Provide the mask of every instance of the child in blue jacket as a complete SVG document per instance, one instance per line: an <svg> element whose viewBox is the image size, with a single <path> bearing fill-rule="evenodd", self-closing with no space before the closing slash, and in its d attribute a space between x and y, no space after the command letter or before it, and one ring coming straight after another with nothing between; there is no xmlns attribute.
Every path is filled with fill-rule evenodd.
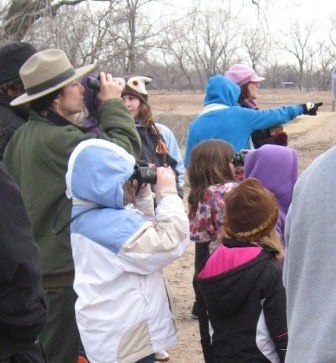
<svg viewBox="0 0 336 363"><path fill-rule="evenodd" d="M162 268L181 256L189 243L189 225L182 201L177 194L175 174L171 168L158 167L153 174L153 168L144 169L151 174L157 205L154 211L152 191L149 184L141 183L135 159L122 148L108 141L93 139L81 143L75 148L70 158L67 175L67 195L72 198L73 203L71 229L71 241L75 272L74 288L78 296L75 308L77 323L86 354L90 362L105 363L154 362L154 353L167 350L177 342L175 325L172 316L163 278Z"/></svg>

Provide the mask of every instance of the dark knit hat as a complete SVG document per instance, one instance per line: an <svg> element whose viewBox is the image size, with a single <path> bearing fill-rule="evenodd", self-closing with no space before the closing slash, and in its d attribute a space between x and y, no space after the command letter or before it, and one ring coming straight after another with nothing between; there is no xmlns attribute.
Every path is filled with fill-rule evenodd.
<svg viewBox="0 0 336 363"><path fill-rule="evenodd" d="M276 225L278 217L278 205L273 193L265 189L259 180L252 178L248 178L243 181L235 188L227 194L225 198L226 208L226 217L224 223L224 227L226 232L230 237L244 240L255 241L269 234Z"/></svg>
<svg viewBox="0 0 336 363"><path fill-rule="evenodd" d="M141 101L145 103L147 103L148 99L148 94L146 89L146 85L150 83L153 80L149 77L141 76L133 76L127 80L125 87L122 93L122 96L131 95L137 97Z"/></svg>
<svg viewBox="0 0 336 363"><path fill-rule="evenodd" d="M31 44L22 42L12 42L0 48L0 84L5 83L20 77L19 71L22 66L31 56L37 52L37 51Z"/></svg>

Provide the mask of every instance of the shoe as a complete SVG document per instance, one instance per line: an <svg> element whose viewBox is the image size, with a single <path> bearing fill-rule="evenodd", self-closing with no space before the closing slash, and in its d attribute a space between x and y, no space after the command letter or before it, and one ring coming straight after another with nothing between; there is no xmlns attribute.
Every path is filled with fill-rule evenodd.
<svg viewBox="0 0 336 363"><path fill-rule="evenodd" d="M155 361L162 362L166 362L170 360L169 354L165 351L159 351L161 352L156 352L155 355Z"/></svg>
<svg viewBox="0 0 336 363"><path fill-rule="evenodd" d="M191 314L191 318L195 320L198 320L198 306L196 301L195 301L192 308Z"/></svg>
<svg viewBox="0 0 336 363"><path fill-rule="evenodd" d="M198 316L196 314L192 313L191 314L191 318L195 320L198 320Z"/></svg>
<svg viewBox="0 0 336 363"><path fill-rule="evenodd" d="M80 355L79 354L77 363L90 363L88 361L84 356Z"/></svg>

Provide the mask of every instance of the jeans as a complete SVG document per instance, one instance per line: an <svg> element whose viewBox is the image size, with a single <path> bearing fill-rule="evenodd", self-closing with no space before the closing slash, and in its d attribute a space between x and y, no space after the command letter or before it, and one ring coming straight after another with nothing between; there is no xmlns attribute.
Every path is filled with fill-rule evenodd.
<svg viewBox="0 0 336 363"><path fill-rule="evenodd" d="M46 289L48 295L49 307L47 325L40 335L39 339L45 351L47 357L48 363L77 363L80 343L80 339L75 317L75 308L74 308L77 296L73 288L69 286L69 287Z"/></svg>

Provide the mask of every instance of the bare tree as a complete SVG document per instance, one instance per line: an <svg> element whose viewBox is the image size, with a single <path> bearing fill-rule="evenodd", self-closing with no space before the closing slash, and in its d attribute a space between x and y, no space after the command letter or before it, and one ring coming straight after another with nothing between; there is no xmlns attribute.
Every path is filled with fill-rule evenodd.
<svg viewBox="0 0 336 363"><path fill-rule="evenodd" d="M195 14L195 18L192 21L191 37L190 41L191 55L191 59L200 76L200 80L204 80L203 77L207 78L216 73L222 73L227 69L230 62L238 48L238 39L239 27L237 23L237 19L233 19L230 9L225 9L221 8L206 11L202 14Z"/></svg>
<svg viewBox="0 0 336 363"><path fill-rule="evenodd" d="M291 24L290 30L288 34L283 34L286 40L280 42L280 48L287 52L295 58L297 62L297 70L299 77L299 86L303 91L304 70L309 67L309 62L316 52L318 52L319 48L317 44L313 42L313 37L315 29L315 25L313 22L303 27L302 28L297 20Z"/></svg>
<svg viewBox="0 0 336 363"><path fill-rule="evenodd" d="M314 75L314 82L317 86L319 90L326 90L330 89L331 85L331 72L335 63L335 56L332 50L332 45L329 43L322 42L324 43L320 43L320 47L318 51L315 56L316 71Z"/></svg>
<svg viewBox="0 0 336 363"><path fill-rule="evenodd" d="M197 5L191 10L188 18L181 20L181 24L175 27L175 34L171 34L170 38L166 42L169 47L169 51L173 59L178 62L180 68L187 75L185 67L196 71L198 75L201 88L204 88L205 82L207 78L216 73L223 73L227 68L238 48L238 31L239 27L237 19L232 15L230 7L230 2L223 2L219 8L214 7L200 11Z"/></svg>
<svg viewBox="0 0 336 363"><path fill-rule="evenodd" d="M166 67L170 67L171 64L180 70L180 76L184 77L187 80L188 88L195 89L195 85L192 79L191 75L193 67L192 57L190 57L190 41L188 37L189 33L186 29L185 25L188 21L188 18L189 14L181 19L176 21L170 31L166 33L162 36L162 46L161 50L164 63Z"/></svg>
<svg viewBox="0 0 336 363"><path fill-rule="evenodd" d="M111 23L116 23L124 20L117 17L117 2L110 2L107 7L104 7L99 10L92 11L89 3L81 4L84 6L72 7L65 7L59 10L55 16L49 17L46 16L34 22L27 32L25 36L24 40L32 43L39 49L52 48L59 48L64 50L67 54L71 62L76 66L80 66L86 63L95 63L99 60L100 65L103 66L111 62L115 55L113 45L116 39L112 37L109 31Z"/></svg>
<svg viewBox="0 0 336 363"><path fill-rule="evenodd" d="M13 0L8 5L6 12L6 18L10 19L12 26L18 28L17 32L12 34L11 40L21 40L30 41L40 49L55 47L64 49L73 63L78 66L83 63L95 61L99 58L99 63L120 74L126 74L135 73L139 67L140 62L147 62L147 52L156 47L159 41L156 37L162 30L158 25L160 18L155 22L150 22L150 17L146 16L149 6L158 0L99 0L87 1L83 0L69 1L53 1L47 0L33 1L24 0L18 9L18 0ZM91 4L100 1L106 3L101 6L92 10ZM20 18L20 10L26 14L24 18ZM14 25L19 18L22 23ZM10 31L8 25L5 30ZM6 38L9 40L8 32Z"/></svg>
<svg viewBox="0 0 336 363"><path fill-rule="evenodd" d="M156 9L167 10L168 0L0 0L0 42L23 40L31 42L39 49L54 47L64 49L75 66L95 62L100 67L120 76L140 72L155 76L157 83L153 82L153 87L170 89L172 87L194 89L204 88L206 80L213 74L225 72L232 63L237 61L248 62L254 68L266 75L266 82L273 87L280 86L283 80L292 80L301 87L317 87L325 90L330 81L330 68L336 56L336 14L331 19L329 29L330 41L322 44L314 39L316 24L312 23L303 28L297 21L291 24L291 28L287 33L283 31L280 39L271 39L267 21L267 11L270 4L269 0L243 0L242 6L249 11L249 16L255 20L254 27L246 26L236 8L230 0L223 0L219 5L209 4L204 1L196 0L186 14L175 14L174 18L163 15L149 16ZM277 54L272 57L272 53L277 46ZM294 59L291 63L289 55Z"/></svg>
<svg viewBox="0 0 336 363"><path fill-rule="evenodd" d="M334 48L336 48L336 41L335 37L336 33L336 13L329 18L330 28L329 37L330 41Z"/></svg>
<svg viewBox="0 0 336 363"><path fill-rule="evenodd" d="M10 0L5 8L2 11L0 19L1 23L1 38L7 40L15 40L19 41L24 37L28 30L34 22L42 17L49 16L54 16L61 7L66 6L73 6L86 1L87 0ZM98 2L110 2L114 0L91 0Z"/></svg>
<svg viewBox="0 0 336 363"><path fill-rule="evenodd" d="M270 53L270 46L271 42L269 36L260 27L255 29L248 27L243 31L242 38L242 45L247 54L250 61L250 64L253 69L257 70L264 60L266 55Z"/></svg>
<svg viewBox="0 0 336 363"><path fill-rule="evenodd" d="M142 67L147 60L148 52L155 48L159 47L160 42L159 37L160 33L163 31L162 18L158 17L156 21L152 21L148 15L149 8L156 3L160 3L160 0L124 0L124 6L119 8L119 12L123 14L124 22L120 23L116 26L111 27L110 32L112 34L118 34L118 40L114 45L124 57L120 59L125 74L132 74Z"/></svg>

